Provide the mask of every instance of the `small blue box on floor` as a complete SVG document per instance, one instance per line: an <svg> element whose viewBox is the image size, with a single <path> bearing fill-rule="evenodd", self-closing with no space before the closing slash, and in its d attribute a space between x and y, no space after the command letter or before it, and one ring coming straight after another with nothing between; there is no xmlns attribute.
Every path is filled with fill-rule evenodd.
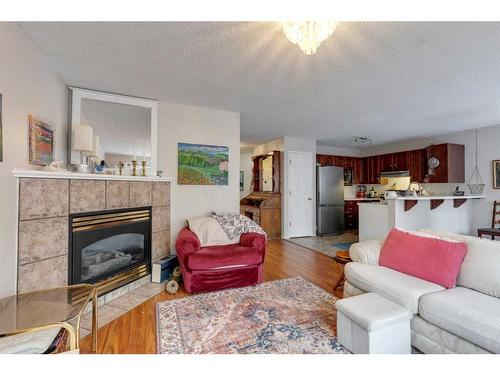
<svg viewBox="0 0 500 375"><path fill-rule="evenodd" d="M176 255L171 255L161 259L152 264L152 282L161 283L169 279L176 266L178 266L178 260Z"/></svg>

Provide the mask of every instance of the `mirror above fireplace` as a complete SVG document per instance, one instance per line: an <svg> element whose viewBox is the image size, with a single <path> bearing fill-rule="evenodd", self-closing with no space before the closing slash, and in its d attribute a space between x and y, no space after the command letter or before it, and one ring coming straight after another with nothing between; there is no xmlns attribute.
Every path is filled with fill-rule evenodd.
<svg viewBox="0 0 500 375"><path fill-rule="evenodd" d="M71 165L99 163L104 160L108 168L118 168L120 163L124 163L125 168L130 167L132 160L137 160L139 165L146 160L147 174L151 176L156 175L157 114L157 101L89 90L76 88L70 88L71 100L71 129L69 133L68 152Z"/></svg>

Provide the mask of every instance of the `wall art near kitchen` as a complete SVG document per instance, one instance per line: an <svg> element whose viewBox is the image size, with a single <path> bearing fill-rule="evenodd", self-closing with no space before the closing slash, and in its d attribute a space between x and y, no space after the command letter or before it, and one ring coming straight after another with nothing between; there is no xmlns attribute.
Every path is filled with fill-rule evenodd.
<svg viewBox="0 0 500 375"><path fill-rule="evenodd" d="M0 162L3 162L3 141L2 116L2 94L0 94Z"/></svg>
<svg viewBox="0 0 500 375"><path fill-rule="evenodd" d="M500 160L494 160L493 163L493 188L498 189L500 189Z"/></svg>
<svg viewBox="0 0 500 375"><path fill-rule="evenodd" d="M187 185L228 185L228 147L196 144L178 143L178 184Z"/></svg>
<svg viewBox="0 0 500 375"><path fill-rule="evenodd" d="M45 166L50 164L54 159L54 129L47 124L30 115L29 118L29 160L30 164Z"/></svg>

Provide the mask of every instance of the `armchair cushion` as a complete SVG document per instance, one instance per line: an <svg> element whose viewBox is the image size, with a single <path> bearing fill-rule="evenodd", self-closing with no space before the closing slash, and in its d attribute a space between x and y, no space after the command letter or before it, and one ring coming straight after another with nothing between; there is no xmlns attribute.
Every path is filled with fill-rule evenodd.
<svg viewBox="0 0 500 375"><path fill-rule="evenodd" d="M261 249L254 247L248 247L237 245L233 245L229 246L215 246L205 247L194 253L189 254L187 260L187 267L191 270L207 270L241 266L258 265L262 263L263 259L263 255Z"/></svg>

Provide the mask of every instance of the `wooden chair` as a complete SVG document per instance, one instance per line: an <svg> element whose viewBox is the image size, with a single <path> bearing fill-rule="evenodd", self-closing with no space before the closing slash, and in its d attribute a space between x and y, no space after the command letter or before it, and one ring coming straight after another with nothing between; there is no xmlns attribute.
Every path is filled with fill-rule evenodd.
<svg viewBox="0 0 500 375"><path fill-rule="evenodd" d="M492 240L496 240L495 239L496 236L500 236L500 228L496 227L500 224L500 202L494 201L493 208L492 219L492 223L491 228L482 228L478 229L478 237L482 237L484 235L490 235Z"/></svg>

